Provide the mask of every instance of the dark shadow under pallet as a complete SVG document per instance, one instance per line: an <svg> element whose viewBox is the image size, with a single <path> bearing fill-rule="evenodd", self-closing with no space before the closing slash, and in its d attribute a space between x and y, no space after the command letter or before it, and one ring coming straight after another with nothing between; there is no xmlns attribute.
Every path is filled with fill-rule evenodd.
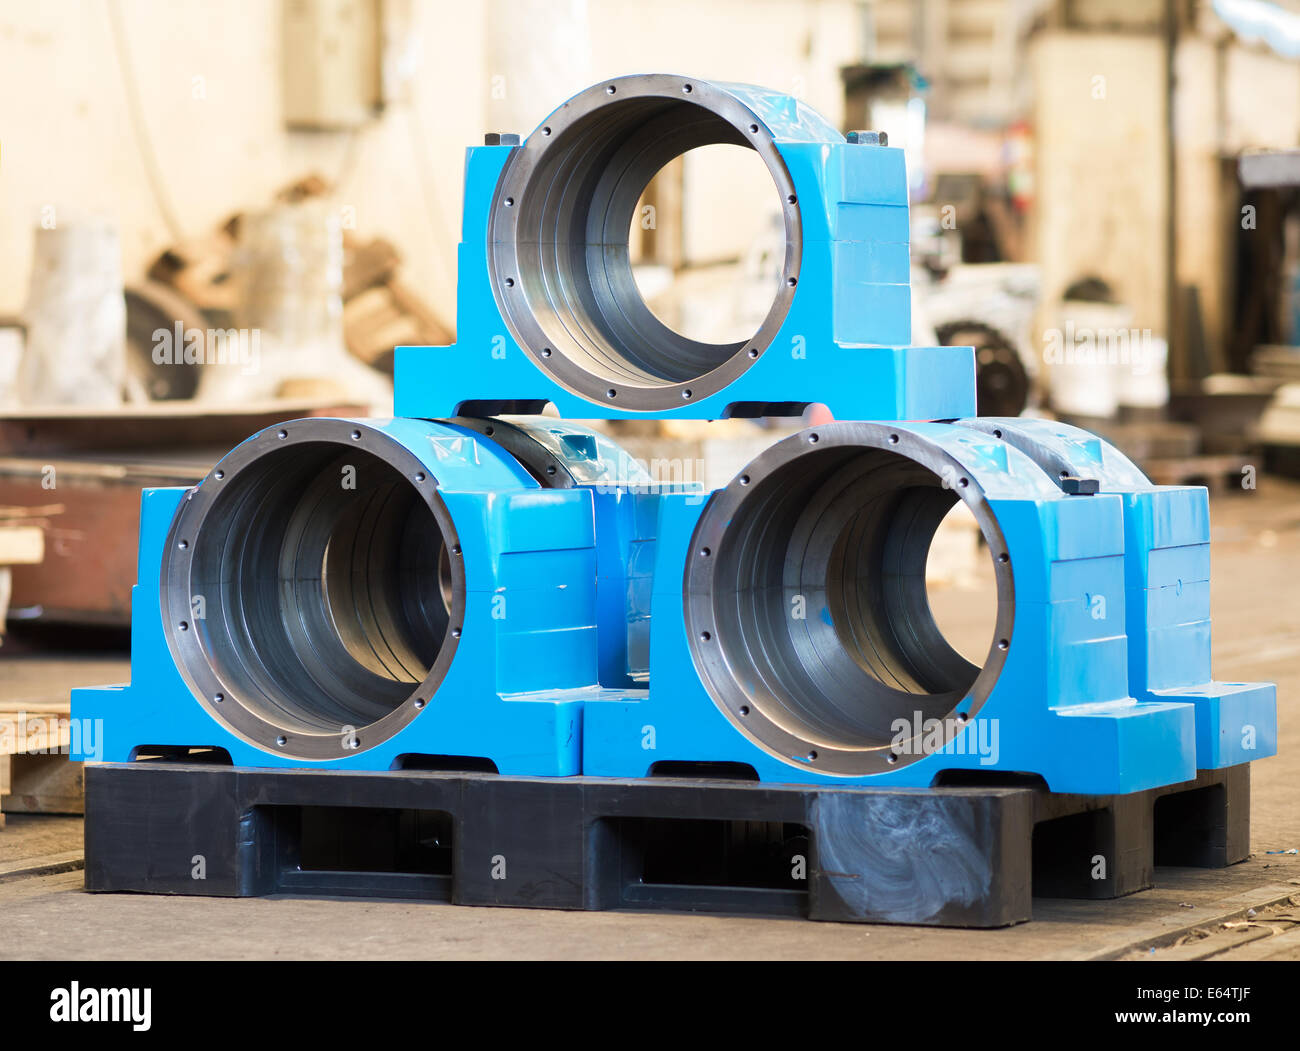
<svg viewBox="0 0 1300 1051"><path fill-rule="evenodd" d="M515 907L686 911L810 917L817 920L995 927L1031 919L1031 896L1111 898L1151 887L1155 864L1224 867L1248 857L1249 767L1203 772L1194 782L1122 796L1057 795L1037 785L950 784L935 789L865 789L686 779L516 778L474 772L273 770L162 761L86 766L86 888L95 891L241 896L277 894L380 897Z"/></svg>

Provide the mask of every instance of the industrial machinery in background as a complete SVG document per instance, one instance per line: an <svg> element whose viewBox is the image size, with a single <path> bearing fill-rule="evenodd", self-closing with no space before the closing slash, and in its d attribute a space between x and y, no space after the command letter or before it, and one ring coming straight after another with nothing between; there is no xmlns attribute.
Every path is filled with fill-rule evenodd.
<svg viewBox="0 0 1300 1051"><path fill-rule="evenodd" d="M1008 336L984 321L966 318L941 324L936 330L937 340L944 345L972 346L976 354L977 376L977 403L982 414L993 416L1019 416L1028 405L1031 391L1030 376L1016 347Z"/></svg>
<svg viewBox="0 0 1300 1051"><path fill-rule="evenodd" d="M1101 438L1061 424L976 416L976 361L972 346L911 347L907 191L902 154L869 132L843 136L796 99L758 88L652 74L601 82L570 100L525 139L499 134L468 153L455 346L402 346L396 353L396 420L297 419L260 429L194 486L144 492L130 685L74 691L74 721L98 727L87 770L87 888L241 895L290 890L577 908L678 908L802 914L818 918L989 926L1028 920L1031 893L1106 898L1150 886L1154 861L1226 865L1247 853L1248 762L1276 751L1274 687L1213 681L1209 664L1208 505L1203 488L1155 486ZM672 332L643 305L631 273L626 237L640 193L658 169L688 149L722 141L756 149L783 195L784 261L776 301L750 340L705 344ZM772 445L714 493L685 478L659 482L610 439L570 419L703 419L795 414L820 402L837 417ZM941 631L925 593L925 563L938 524L959 503L975 518L997 587L995 622L979 661L962 656ZM201 887L190 875L195 852L207 859Z"/></svg>

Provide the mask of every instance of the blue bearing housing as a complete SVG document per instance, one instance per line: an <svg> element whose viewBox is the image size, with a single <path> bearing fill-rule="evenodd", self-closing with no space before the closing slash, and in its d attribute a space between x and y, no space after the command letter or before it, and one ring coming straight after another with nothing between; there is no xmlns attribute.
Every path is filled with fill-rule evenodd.
<svg viewBox="0 0 1300 1051"><path fill-rule="evenodd" d="M538 413L550 402L565 418L691 418L796 414L810 403L825 403L839 419L947 419L974 414L975 364L971 347L911 347L907 181L902 150L848 140L823 118L793 97L750 86L655 74L624 77L592 86L557 109L521 144L516 138L468 150L458 277L457 343L449 347L399 347L396 352L396 412L403 416L437 417ZM756 150L772 177L781 203L785 244L770 310L751 339L716 345L687 338L662 323L643 301L632 274L627 236L642 193L660 168L689 149L724 142Z"/></svg>
<svg viewBox="0 0 1300 1051"><path fill-rule="evenodd" d="M1201 486L1155 485L1128 458L1102 438L1076 427L1051 420L989 418L958 421L1004 440L1025 452L1062 486L1117 495L1123 501L1130 693L1142 700L1187 702L1195 708L1198 769L1217 769L1277 754L1276 687L1273 683L1216 681L1211 671L1209 492Z"/></svg>
<svg viewBox="0 0 1300 1051"><path fill-rule="evenodd" d="M464 425L432 421L307 419L265 429L233 450L194 488L149 489L143 494L138 582L133 591L131 684L73 691L73 715L97 727L75 757L124 762L148 754L187 754L190 748L223 748L237 766L331 766L375 770L473 762L504 773L550 775L579 774L582 702L601 695L600 664L627 672L629 641L644 625L598 634L598 551L592 486L547 486L503 446ZM554 466L596 480L613 451L582 428L565 428L555 439ZM632 592L611 539L603 568L615 599ZM535 458L533 467L546 479L545 463Z"/></svg>
<svg viewBox="0 0 1300 1051"><path fill-rule="evenodd" d="M662 497L651 627L651 681L647 697L606 697L586 706L582 769L591 775L642 776L687 764L713 763L751 770L760 780L930 786L977 772L1039 775L1053 791L1096 794L1129 792L1194 779L1197 767L1195 707L1181 696L1133 695L1130 674L1124 497L1118 494L1071 495L1015 444L969 427L938 423L904 424L837 422L802 432L771 447L703 506L672 495ZM945 641L926 602L924 563L935 529L958 499L969 507L987 544L997 584L996 626L983 664L968 662Z"/></svg>
<svg viewBox="0 0 1300 1051"><path fill-rule="evenodd" d="M604 687L646 688L649 672L650 618L659 500L664 494L675 493L701 504L707 496L701 483L681 471L667 481L655 481L647 467L602 433L566 420L543 417L461 418L454 422L474 430L502 446L546 487L588 490L592 499L597 557L596 572L597 629L599 642L599 681Z"/></svg>

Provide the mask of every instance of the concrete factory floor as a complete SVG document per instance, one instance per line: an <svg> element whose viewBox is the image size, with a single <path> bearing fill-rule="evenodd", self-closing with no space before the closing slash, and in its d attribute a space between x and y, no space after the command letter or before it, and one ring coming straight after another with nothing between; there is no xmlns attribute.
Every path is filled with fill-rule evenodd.
<svg viewBox="0 0 1300 1051"><path fill-rule="evenodd" d="M81 889L79 817L10 815L0 838L0 957L34 959L303 958L307 959L494 958L753 958L912 959L1185 957L1300 959L1300 854L1270 853L1300 848L1300 591L1290 577L1300 573L1300 485L1264 478L1255 494L1230 494L1214 499L1213 593L1215 676L1225 681L1272 680L1278 684L1281 755L1253 766L1252 859L1226 870L1158 869L1154 889L1114 901L1035 901L1033 922L1002 930L972 931L659 914L571 913L352 900L232 899L87 894ZM124 679L126 662L18 659L0 661L0 702L48 697L67 686Z"/></svg>

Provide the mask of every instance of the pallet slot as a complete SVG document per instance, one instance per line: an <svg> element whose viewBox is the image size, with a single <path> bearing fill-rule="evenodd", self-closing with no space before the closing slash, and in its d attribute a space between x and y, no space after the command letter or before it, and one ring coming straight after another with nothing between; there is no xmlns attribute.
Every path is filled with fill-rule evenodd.
<svg viewBox="0 0 1300 1051"><path fill-rule="evenodd" d="M402 897L449 901L451 897L453 818L443 811L353 806L308 806L274 805L254 808L253 823L275 842L275 888L277 892Z"/></svg>
<svg viewBox="0 0 1300 1051"><path fill-rule="evenodd" d="M759 781L759 777L753 766L747 763L724 761L687 761L665 760L650 764L649 777L719 780Z"/></svg>
<svg viewBox="0 0 1300 1051"><path fill-rule="evenodd" d="M648 908L790 915L807 915L809 832L805 826L782 822L696 819L619 817L602 819L597 833L616 857L616 887L610 907Z"/></svg>
<svg viewBox="0 0 1300 1051"><path fill-rule="evenodd" d="M1216 867L1228 864L1228 794L1222 783L1163 796L1155 801L1153 812L1154 860L1157 865L1199 867Z"/></svg>

